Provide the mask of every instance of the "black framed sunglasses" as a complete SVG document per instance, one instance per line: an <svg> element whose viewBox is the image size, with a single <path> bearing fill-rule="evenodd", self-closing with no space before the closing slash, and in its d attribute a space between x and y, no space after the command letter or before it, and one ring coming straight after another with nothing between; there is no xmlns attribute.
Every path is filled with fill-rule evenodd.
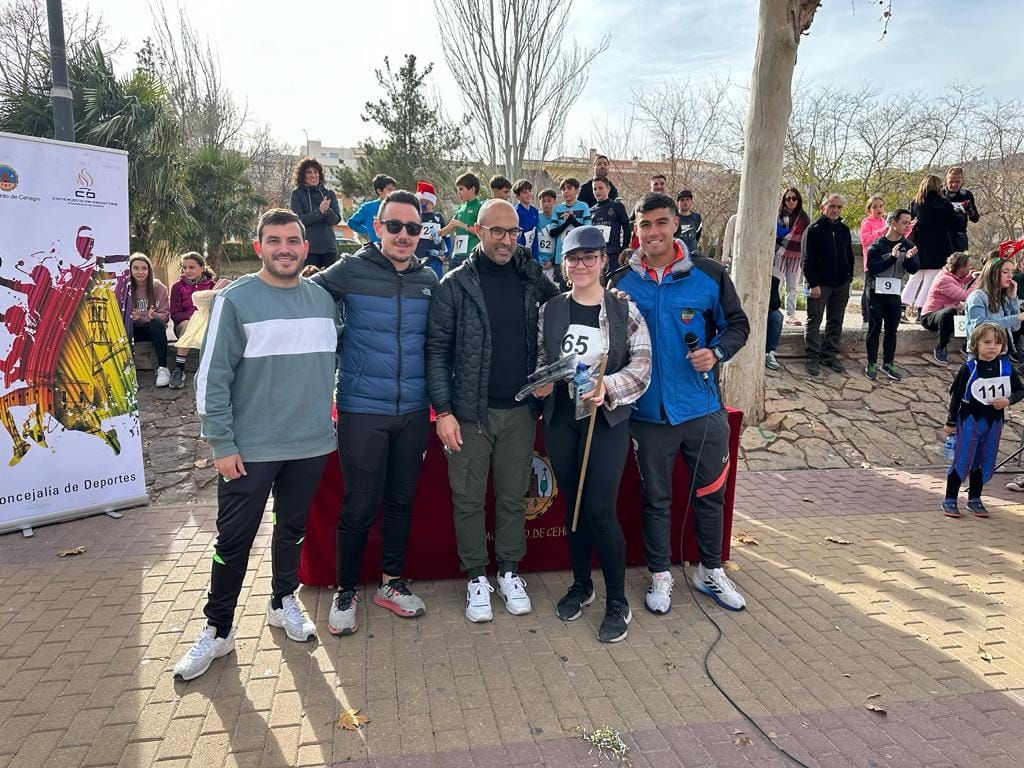
<svg viewBox="0 0 1024 768"><path fill-rule="evenodd" d="M398 220L390 219L381 222L387 232L393 235L398 235L404 227L407 234L411 236L418 236L421 232L423 228L421 223L417 222L403 222Z"/></svg>

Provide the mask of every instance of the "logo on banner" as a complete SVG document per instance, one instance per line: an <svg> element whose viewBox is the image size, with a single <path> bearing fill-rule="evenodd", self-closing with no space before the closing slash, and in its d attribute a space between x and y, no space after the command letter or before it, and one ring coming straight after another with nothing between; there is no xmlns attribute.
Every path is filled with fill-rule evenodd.
<svg viewBox="0 0 1024 768"><path fill-rule="evenodd" d="M531 474L529 486L524 499L526 520L533 520L544 514L552 504L558 491L554 474L548 457L535 451L531 463Z"/></svg>
<svg viewBox="0 0 1024 768"><path fill-rule="evenodd" d="M92 190L94 179L84 167L78 174L76 180L78 184L78 188L75 193L75 197L82 199L86 199L91 200L96 198L95 194Z"/></svg>
<svg viewBox="0 0 1024 768"><path fill-rule="evenodd" d="M0 164L0 191L8 192L13 190L18 186L19 178L15 169L11 166L7 164Z"/></svg>

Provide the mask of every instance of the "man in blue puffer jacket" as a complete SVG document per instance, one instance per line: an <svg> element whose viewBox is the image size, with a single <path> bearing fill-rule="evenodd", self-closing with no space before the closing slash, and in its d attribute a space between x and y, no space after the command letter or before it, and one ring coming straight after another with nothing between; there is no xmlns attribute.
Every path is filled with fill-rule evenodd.
<svg viewBox="0 0 1024 768"><path fill-rule="evenodd" d="M357 586L368 534L383 498L382 547L382 579L372 601L406 618L424 613L423 600L411 593L401 575L409 532L414 494L427 444L430 422L424 351L429 307L439 279L415 254L421 230L419 201L410 191L392 191L382 202L373 225L380 244L370 243L312 278L330 293L337 303L344 327L339 345L339 374L337 394L339 452L345 479L345 491L337 532L337 590L330 614L329 629L333 634L352 634L356 629Z"/></svg>
<svg viewBox="0 0 1024 768"><path fill-rule="evenodd" d="M692 506L701 560L693 579L694 585L724 607L740 611L746 603L725 575L721 560L724 488L729 469L729 425L719 397L717 378L707 376L714 366L731 358L746 342L750 326L724 265L688 251L683 242L672 238L680 223L675 201L663 194L649 193L635 207L635 230L641 244L625 266L610 277L609 284L625 292L636 303L647 324L652 341L652 374L649 387L634 407L630 424L643 488L643 533L647 563L653 579L645 600L648 609L660 615L671 609L671 524L672 476L676 455L681 452L697 481ZM688 333L695 334L697 349L690 353L685 340Z"/></svg>

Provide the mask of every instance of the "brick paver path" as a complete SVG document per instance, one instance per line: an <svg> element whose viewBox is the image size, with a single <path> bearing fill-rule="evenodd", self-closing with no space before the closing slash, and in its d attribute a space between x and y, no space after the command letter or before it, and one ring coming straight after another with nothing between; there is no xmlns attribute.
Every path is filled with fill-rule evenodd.
<svg viewBox="0 0 1024 768"><path fill-rule="evenodd" d="M617 728L631 746L633 766L783 766L788 764L741 719L704 676L701 660L714 632L693 604L678 573L672 613L658 618L642 610L646 573L630 570L626 590L635 614L627 642L605 647L594 636L602 611L590 607L581 621L566 624L554 617L553 604L567 586L567 573L527 574L535 612L522 618L507 615L496 599L494 623L474 626L463 620L462 582L418 582L429 612L418 620L401 620L363 600L358 634L341 640L326 634L330 592L304 588L299 596L321 629L321 645L296 645L266 626L262 612L270 589L269 524L260 533L243 594L237 653L215 663L206 676L189 684L175 683L169 670L200 628L215 524L212 506L164 507L130 510L121 521L100 517L37 529L35 538L0 537L0 768L103 766L201 767L318 766L350 762L360 766L592 766L600 763L572 733L573 726ZM709 607L726 634L710 665L724 687L778 742L815 768L981 766L1000 768L1024 764L1024 593L1021 583L1024 499L1001 489L1005 476L990 484L992 519L946 520L937 511L942 478L937 473L863 470L742 473L734 532L755 537L760 544L734 545L735 579L750 607L739 615ZM358 734L334 726L342 706L361 707L372 722ZM58 547L86 545L85 555L57 560ZM887 716L867 711L866 702L885 708ZM743 747L738 730L753 740Z"/></svg>

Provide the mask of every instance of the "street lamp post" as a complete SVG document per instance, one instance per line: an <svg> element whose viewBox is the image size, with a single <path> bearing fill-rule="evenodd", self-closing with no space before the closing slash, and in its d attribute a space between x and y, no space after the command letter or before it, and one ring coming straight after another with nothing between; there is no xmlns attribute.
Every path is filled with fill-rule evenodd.
<svg viewBox="0 0 1024 768"><path fill-rule="evenodd" d="M47 0L47 8L53 88L51 90L51 95L54 123L54 139L75 142L72 93L69 87L61 0Z"/></svg>

